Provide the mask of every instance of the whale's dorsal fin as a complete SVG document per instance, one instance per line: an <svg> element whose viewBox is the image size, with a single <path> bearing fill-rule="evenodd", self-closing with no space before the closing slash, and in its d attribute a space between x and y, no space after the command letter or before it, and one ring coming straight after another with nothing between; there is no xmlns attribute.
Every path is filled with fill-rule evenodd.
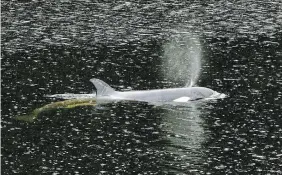
<svg viewBox="0 0 282 175"><path fill-rule="evenodd" d="M115 90L112 88L106 83L101 80L94 78L90 79L90 82L92 82L96 88L97 92L96 90L97 94L95 95L100 96L107 96L112 94L115 93Z"/></svg>

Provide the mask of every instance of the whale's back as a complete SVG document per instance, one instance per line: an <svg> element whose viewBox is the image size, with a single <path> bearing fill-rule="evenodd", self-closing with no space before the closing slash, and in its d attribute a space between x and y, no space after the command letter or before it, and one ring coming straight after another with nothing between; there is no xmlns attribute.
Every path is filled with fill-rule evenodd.
<svg viewBox="0 0 282 175"><path fill-rule="evenodd" d="M176 88L164 89L146 90L142 90L122 92L116 91L112 88L106 83L101 80L93 78L93 79L89 80L95 85L96 89L97 99L102 100L102 99L107 100L131 100L135 101L156 102L185 102L197 100L201 99L217 97L215 96L220 94L208 88L202 87L198 87Z"/></svg>
<svg viewBox="0 0 282 175"><path fill-rule="evenodd" d="M189 88L179 88L163 89L155 90L135 91L123 92L119 92L119 96L125 99L132 100L144 101L155 102L171 102L176 100L180 98L184 98L190 101L206 98L207 98L214 94L214 91L210 89L202 87L191 87Z"/></svg>

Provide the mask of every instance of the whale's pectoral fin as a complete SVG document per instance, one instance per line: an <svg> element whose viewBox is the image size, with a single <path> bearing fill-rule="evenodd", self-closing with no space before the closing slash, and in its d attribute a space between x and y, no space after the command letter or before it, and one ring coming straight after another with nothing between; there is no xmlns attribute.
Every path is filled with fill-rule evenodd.
<svg viewBox="0 0 282 175"><path fill-rule="evenodd" d="M90 79L90 82L92 82L96 88L97 92L96 90L97 94L95 95L100 96L105 96L113 94L116 91L112 88L106 83L101 80L93 78L94 79Z"/></svg>

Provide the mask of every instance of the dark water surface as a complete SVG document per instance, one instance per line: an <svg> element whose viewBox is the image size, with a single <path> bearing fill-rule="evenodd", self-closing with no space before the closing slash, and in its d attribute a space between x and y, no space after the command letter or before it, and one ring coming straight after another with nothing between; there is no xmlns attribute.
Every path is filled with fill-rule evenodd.
<svg viewBox="0 0 282 175"><path fill-rule="evenodd" d="M226 1L192 1L188 2L163 0L146 2L114 1L105 2L87 1L27 1L21 2L2 1L2 90L1 94L2 140L2 174L232 174L282 174L282 52L282 4L281 0L232 2ZM48 111L42 114L32 123L18 121L13 118L56 100L43 97L47 94L68 93L91 93L94 88L89 79L95 77L103 80L116 89L120 90L183 87L187 82L187 75L196 70L197 66L190 66L200 60L201 73L197 85L211 88L219 92L228 94L228 98L211 102L198 102L184 107L170 106L157 107L144 103L118 103L92 107L81 107Z"/></svg>

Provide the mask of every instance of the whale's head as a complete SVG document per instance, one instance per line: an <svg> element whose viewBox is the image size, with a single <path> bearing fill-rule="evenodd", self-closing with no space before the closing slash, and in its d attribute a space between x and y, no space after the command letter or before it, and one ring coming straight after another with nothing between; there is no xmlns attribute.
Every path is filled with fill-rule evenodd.
<svg viewBox="0 0 282 175"><path fill-rule="evenodd" d="M213 94L209 97L206 99L222 99L227 97L227 95L223 93L218 93L220 92L213 91Z"/></svg>
<svg viewBox="0 0 282 175"><path fill-rule="evenodd" d="M219 93L211 89L203 87L194 87L193 90L193 95L192 99L196 100L201 99L218 99L225 98L226 96L225 94L221 93Z"/></svg>

